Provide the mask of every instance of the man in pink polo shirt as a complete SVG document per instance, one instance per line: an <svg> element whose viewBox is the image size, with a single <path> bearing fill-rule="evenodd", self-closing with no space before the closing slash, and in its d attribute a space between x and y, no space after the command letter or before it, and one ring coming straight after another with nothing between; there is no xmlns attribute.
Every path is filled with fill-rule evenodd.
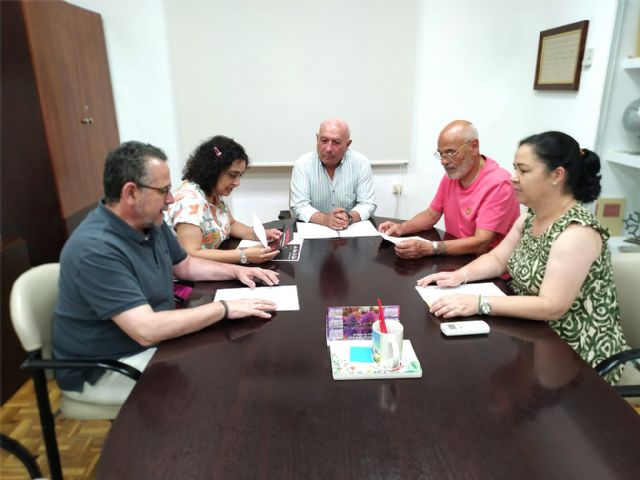
<svg viewBox="0 0 640 480"><path fill-rule="evenodd" d="M430 255L482 254L496 246L504 237L519 216L519 203L510 182L510 173L501 167L492 159L480 154L477 129L469 121L457 120L448 124L441 132L438 139L438 149L433 155L440 160L445 172L437 192L429 207L403 223L385 222L378 227L381 232L394 236L401 236L432 228L444 213L445 230L458 238L454 240L428 242L417 240L406 240L396 245L395 250L400 258L417 258Z"/></svg>

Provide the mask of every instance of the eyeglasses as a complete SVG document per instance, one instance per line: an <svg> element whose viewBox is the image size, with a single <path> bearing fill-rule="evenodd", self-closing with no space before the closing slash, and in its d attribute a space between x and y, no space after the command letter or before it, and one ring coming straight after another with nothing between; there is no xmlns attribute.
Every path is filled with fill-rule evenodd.
<svg viewBox="0 0 640 480"><path fill-rule="evenodd" d="M153 190L154 190L160 193L165 197L171 193L171 185L169 185L165 187L156 187L144 184L139 183L135 184L139 187L143 188L147 188Z"/></svg>
<svg viewBox="0 0 640 480"><path fill-rule="evenodd" d="M436 159L450 161L469 143L476 139L472 138L464 142L462 146L461 146L454 152L449 152L441 153L440 151L436 150L433 154Z"/></svg>

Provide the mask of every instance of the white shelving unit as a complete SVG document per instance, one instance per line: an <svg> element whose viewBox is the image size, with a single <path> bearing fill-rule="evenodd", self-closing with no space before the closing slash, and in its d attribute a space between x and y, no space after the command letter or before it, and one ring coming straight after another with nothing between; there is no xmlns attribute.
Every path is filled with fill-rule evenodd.
<svg viewBox="0 0 640 480"><path fill-rule="evenodd" d="M609 151L606 156L606 160L613 163L630 167L640 169L640 152L636 152L614 151Z"/></svg>
<svg viewBox="0 0 640 480"><path fill-rule="evenodd" d="M623 69L631 70L635 70L636 69L640 70L640 57L637 57L633 58L624 58L622 61L622 65Z"/></svg>

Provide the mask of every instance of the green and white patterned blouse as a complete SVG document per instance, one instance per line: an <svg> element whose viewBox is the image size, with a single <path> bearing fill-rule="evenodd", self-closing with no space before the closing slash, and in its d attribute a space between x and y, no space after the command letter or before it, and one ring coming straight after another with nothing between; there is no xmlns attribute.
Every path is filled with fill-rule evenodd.
<svg viewBox="0 0 640 480"><path fill-rule="evenodd" d="M607 229L603 227L591 213L578 203L556 221L546 232L537 237L530 233L535 215L530 208L524 223L521 240L508 261L507 268L511 276L510 287L518 295L538 295L545 273L551 247L558 236L572 223L591 227L599 233L602 239L602 249L600 255L593 263L577 297L567 312L558 320L549 322L550 326L588 363L593 366L613 354L629 348L626 343L620 323L619 305L614 283L610 252L606 243L610 235ZM611 384L615 384L621 376L622 366L607 375L606 380Z"/></svg>

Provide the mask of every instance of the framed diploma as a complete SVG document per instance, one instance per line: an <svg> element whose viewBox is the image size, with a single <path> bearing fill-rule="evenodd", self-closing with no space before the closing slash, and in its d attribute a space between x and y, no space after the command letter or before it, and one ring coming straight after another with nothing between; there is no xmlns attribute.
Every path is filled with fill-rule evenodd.
<svg viewBox="0 0 640 480"><path fill-rule="evenodd" d="M589 21L586 20L540 32L540 35L534 85L535 90L579 90L580 79Z"/></svg>

